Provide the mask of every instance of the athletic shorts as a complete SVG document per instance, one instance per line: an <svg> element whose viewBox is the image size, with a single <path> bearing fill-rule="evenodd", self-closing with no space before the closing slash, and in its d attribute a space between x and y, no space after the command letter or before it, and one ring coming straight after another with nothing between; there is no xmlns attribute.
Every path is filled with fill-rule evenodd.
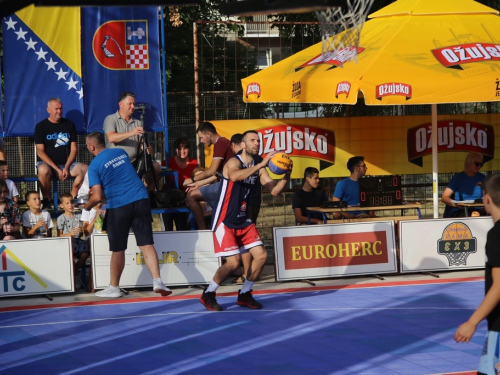
<svg viewBox="0 0 500 375"><path fill-rule="evenodd" d="M220 182L219 182L208 185L199 188L200 193L203 197L204 201L208 203L210 207L215 208L217 204L219 198L219 194Z"/></svg>
<svg viewBox="0 0 500 375"><path fill-rule="evenodd" d="M500 365L499 354L500 348L499 335L500 333L496 331L488 331L479 363L478 374L500 374Z"/></svg>
<svg viewBox="0 0 500 375"><path fill-rule="evenodd" d="M222 222L215 230L213 233L215 254L217 256L229 256L247 252L252 248L257 246L264 245L257 230L254 224L252 224L244 228L237 228L235 229L229 228Z"/></svg>
<svg viewBox="0 0 500 375"><path fill-rule="evenodd" d="M137 246L142 246L154 244L152 228L152 218L149 198L145 198L117 208L107 208L105 219L110 251L123 251L127 249L128 238L130 229L132 227L136 240Z"/></svg>

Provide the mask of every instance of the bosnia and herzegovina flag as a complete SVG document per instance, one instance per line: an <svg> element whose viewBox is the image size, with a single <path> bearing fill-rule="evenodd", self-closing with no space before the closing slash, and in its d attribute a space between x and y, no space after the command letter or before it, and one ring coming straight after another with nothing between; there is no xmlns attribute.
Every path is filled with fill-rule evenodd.
<svg viewBox="0 0 500 375"><path fill-rule="evenodd" d="M48 117L47 103L50 98L57 97L61 99L63 104L63 116L74 122L79 133L84 133L83 98L81 64L80 7L62 8L43 8L30 6L3 19L4 71L5 117L4 131L7 136L33 136L35 124Z"/></svg>
<svg viewBox="0 0 500 375"><path fill-rule="evenodd" d="M108 115L117 111L120 92L128 92L136 93L136 103L144 103L146 108L144 122L145 128L159 131L165 128L163 116L160 73L159 50L158 11L157 7L90 7L82 9L82 23L83 69L86 99L85 104L85 111L88 131L102 130L104 118ZM138 119L141 112L136 109L135 115Z"/></svg>

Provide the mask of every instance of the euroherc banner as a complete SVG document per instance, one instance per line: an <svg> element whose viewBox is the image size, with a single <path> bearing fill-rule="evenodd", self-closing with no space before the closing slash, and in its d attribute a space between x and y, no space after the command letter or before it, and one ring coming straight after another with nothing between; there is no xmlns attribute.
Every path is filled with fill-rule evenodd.
<svg viewBox="0 0 500 375"><path fill-rule="evenodd" d="M159 131L164 129L161 88L159 53L158 7L89 7L82 10L83 71L85 79L85 112L88 131L102 130L104 120L106 116L117 111L120 92L128 91L136 94L136 103L143 104L145 108L144 125L146 129ZM139 118L142 111L136 109L135 115Z"/></svg>
<svg viewBox="0 0 500 375"><path fill-rule="evenodd" d="M32 136L37 123L48 117L47 103L50 98L57 97L63 101L63 116L74 122L79 133L84 133L82 74L81 70L80 7L64 8L53 7L47 8L30 6L2 19L4 56L3 60L5 111L4 131L6 136Z"/></svg>

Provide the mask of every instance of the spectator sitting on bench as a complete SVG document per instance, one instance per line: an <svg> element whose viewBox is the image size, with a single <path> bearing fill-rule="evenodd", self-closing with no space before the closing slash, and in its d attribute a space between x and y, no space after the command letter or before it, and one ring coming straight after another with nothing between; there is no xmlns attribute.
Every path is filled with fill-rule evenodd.
<svg viewBox="0 0 500 375"><path fill-rule="evenodd" d="M61 100L58 98L52 98L48 101L47 110L49 117L36 125L34 136L36 147L36 151L38 159L37 166L38 177L43 198L43 207L47 209L51 202L50 197L51 178L56 177L62 181L74 176L74 180L71 192L72 196L76 197L79 189L83 181L88 166L82 163L76 162L77 152L77 140L76 129L74 123L62 117L63 107Z"/></svg>
<svg viewBox="0 0 500 375"><path fill-rule="evenodd" d="M300 225L303 224L308 224L308 211L305 207L317 207L321 206L323 202L328 200L327 196L323 189L319 185L320 182L318 169L311 167L307 167L304 172L304 181L301 189L294 193L292 199L292 207L294 211L295 219L296 223ZM323 218L320 213L312 212L310 214L310 224L319 224L323 223Z"/></svg>
<svg viewBox="0 0 500 375"><path fill-rule="evenodd" d="M9 190L6 181L0 178L0 240L9 240L18 239L22 238L20 231L21 225L21 216L18 205L16 202L8 198Z"/></svg>
<svg viewBox="0 0 500 375"><path fill-rule="evenodd" d="M49 212L41 209L41 202L39 193L35 190L26 192L25 199L29 210L23 213L22 218L23 231L26 238L39 238L52 237L51 229L53 226L51 217Z"/></svg>
<svg viewBox="0 0 500 375"><path fill-rule="evenodd" d="M8 179L9 175L9 168L7 162L4 160L0 160L0 179L6 180L5 181L8 187L9 193L8 198L14 201L14 202L18 202L18 199L19 193L16 186L13 181L12 181Z"/></svg>
<svg viewBox="0 0 500 375"><path fill-rule="evenodd" d="M204 222L207 228L210 228L211 224L212 207L205 201L200 201L199 203L202 209L204 220ZM201 167L197 167L193 170L192 177L193 178L196 176L198 176L205 171L205 168ZM194 218L193 214L190 214L188 220L189 222L194 219ZM215 183L217 181L212 181L211 184ZM199 229L198 226L197 229Z"/></svg>
<svg viewBox="0 0 500 375"><path fill-rule="evenodd" d="M84 266L89 255L88 241L81 238L82 234L82 229L81 214L74 213L74 204L72 195L68 193L63 193L60 198L60 204L65 212L57 218L57 237L72 237L72 242L73 256L78 259L74 267L75 288L77 289L81 288L80 271Z"/></svg>

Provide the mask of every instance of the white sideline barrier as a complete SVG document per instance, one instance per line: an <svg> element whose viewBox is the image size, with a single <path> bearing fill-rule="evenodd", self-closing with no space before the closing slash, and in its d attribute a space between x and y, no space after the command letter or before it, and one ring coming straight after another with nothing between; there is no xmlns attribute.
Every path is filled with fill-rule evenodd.
<svg viewBox="0 0 500 375"><path fill-rule="evenodd" d="M208 231L189 231L157 232L153 233L155 247L159 258L161 278L167 286L184 285L209 284L219 266L219 258L215 257L212 232ZM142 254L137 246L134 235L130 233L128 240L128 247L125 253L125 267L120 280L120 287L127 288L152 286L152 277L143 261ZM92 234L91 239L91 250L93 266L94 289L102 289L108 286L110 281L110 264L111 254L109 247L108 239L106 234Z"/></svg>
<svg viewBox="0 0 500 375"><path fill-rule="evenodd" d="M485 248L487 232L493 227L492 217L469 217L468 218L436 219L409 221L401 221L399 225L400 245L400 269L401 273L412 272L484 268L485 258Z"/></svg>
<svg viewBox="0 0 500 375"><path fill-rule="evenodd" d="M73 257L70 237L58 237L60 238L28 239L5 241L0 241L0 256L1 260L0 275L0 297L7 297L74 292L73 263Z"/></svg>
<svg viewBox="0 0 500 375"><path fill-rule="evenodd" d="M390 273L397 271L395 240L394 235L394 221L380 221L322 225L300 226L273 228L276 265L276 280L279 281L350 276L355 275Z"/></svg>

